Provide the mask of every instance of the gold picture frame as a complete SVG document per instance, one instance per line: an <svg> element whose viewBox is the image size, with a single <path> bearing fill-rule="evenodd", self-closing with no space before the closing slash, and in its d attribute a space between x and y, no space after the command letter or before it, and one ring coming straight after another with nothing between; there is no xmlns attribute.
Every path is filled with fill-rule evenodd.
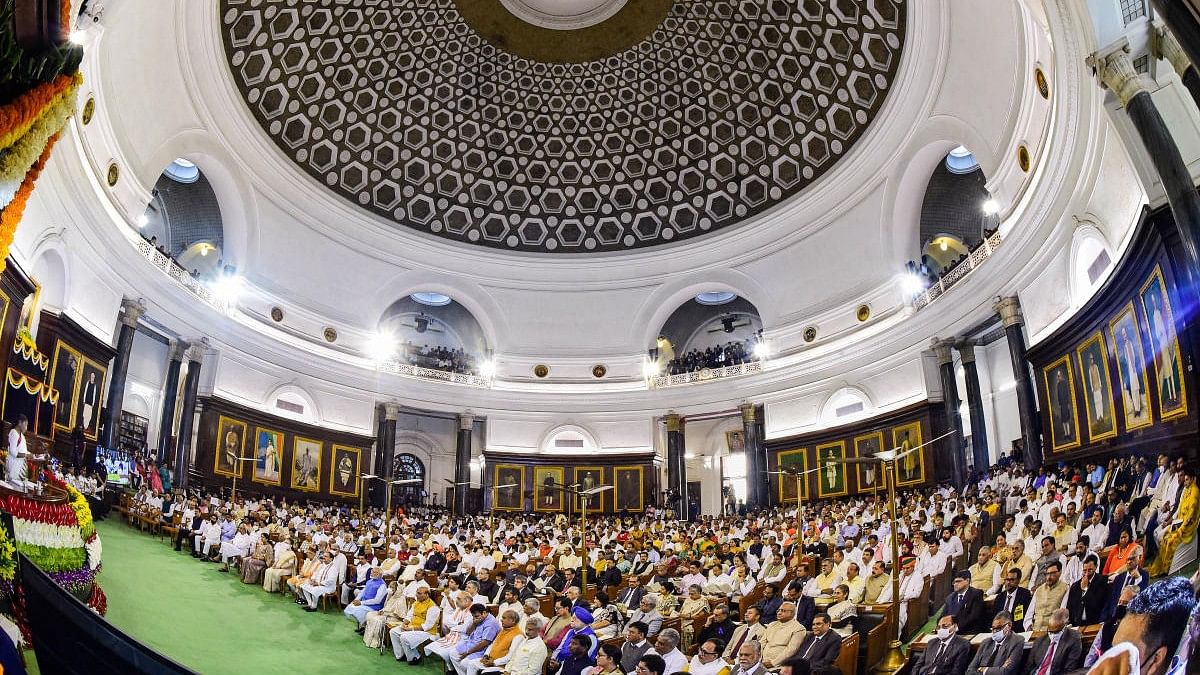
<svg viewBox="0 0 1200 675"><path fill-rule="evenodd" d="M87 404L85 398L88 384L94 384L94 401L84 427L84 436L92 441L97 440L98 435L102 403L101 398L105 389L108 366L86 357L83 360L83 366L79 372L77 388L75 399L77 403L74 423L77 427L83 418L84 408ZM89 382L87 378L89 374L98 374L94 382Z"/></svg>
<svg viewBox="0 0 1200 675"><path fill-rule="evenodd" d="M1147 427L1153 425L1153 414L1148 386L1149 378L1146 368L1144 347L1133 301L1132 300L1108 322L1108 335L1117 367L1117 381L1120 386L1120 399L1122 403L1122 415L1126 431Z"/></svg>
<svg viewBox="0 0 1200 675"><path fill-rule="evenodd" d="M85 360L81 352L60 339L56 343L49 381L51 387L58 391L59 397L55 410L53 425L56 430L72 433L75 428L75 418L76 414L75 397L78 387ZM69 374L69 380L60 381L60 368L68 368L74 371ZM73 365L62 357L64 353L73 361ZM62 375L68 374L63 370Z"/></svg>
<svg viewBox="0 0 1200 675"><path fill-rule="evenodd" d="M330 494L344 497L357 498L359 494L361 459L361 449L357 447L333 444L332 448L331 467L329 489Z"/></svg>
<svg viewBox="0 0 1200 675"><path fill-rule="evenodd" d="M844 440L839 440L816 445L815 450L815 459L819 468L815 473L817 477L817 497L821 499L843 496L849 494L846 465L843 461L846 457L846 444Z"/></svg>
<svg viewBox="0 0 1200 675"><path fill-rule="evenodd" d="M573 470L573 482L578 484L577 490L582 492L605 484L603 479L604 473L603 466L575 466ZM585 498L588 502L587 510L590 514L604 511L605 499L606 492L602 492L587 499L581 495L575 498L574 506L576 513L582 513L582 504ZM594 480L589 483L585 480L595 473Z"/></svg>
<svg viewBox="0 0 1200 675"><path fill-rule="evenodd" d="M897 461L895 469L896 487L901 487L920 484L925 482L926 476L924 459L926 448L921 449ZM918 447L923 445L922 427L920 422L913 422L892 428L891 432L893 448L899 454L913 447Z"/></svg>
<svg viewBox="0 0 1200 675"><path fill-rule="evenodd" d="M1079 426L1076 387L1070 353L1043 368L1042 376L1046 403L1050 420L1050 440L1052 453L1080 447L1081 441ZM1069 404L1069 409L1063 409ZM1056 397L1062 398L1056 401Z"/></svg>
<svg viewBox="0 0 1200 675"><path fill-rule="evenodd" d="M1116 413L1110 376L1107 348L1102 331L1098 331L1076 348L1076 357L1079 367L1090 441L1094 442L1117 437Z"/></svg>
<svg viewBox="0 0 1200 675"><path fill-rule="evenodd" d="M294 436L292 445L293 453L289 464L290 472L290 488L308 492L319 492L321 483L321 467L324 445L323 441L298 436Z"/></svg>
<svg viewBox="0 0 1200 675"><path fill-rule="evenodd" d="M873 492L882 487L882 473L880 464L869 464L861 463L856 465L857 492L863 492L869 490ZM854 456L858 458L873 457L875 453L884 450L884 439L882 431L876 431L870 433L859 435L853 439L854 451ZM874 445L870 445L869 441L874 441ZM867 477L874 479L868 482ZM870 477L866 474L870 470Z"/></svg>
<svg viewBox="0 0 1200 675"><path fill-rule="evenodd" d="M807 447L778 452L776 460L776 471L783 471L785 467L800 465L803 472L809 469ZM780 504L793 503L797 502L796 489L797 482L794 476L781 473L776 475L779 498ZM810 492L808 475L806 473L800 480L800 490L803 499L809 499ZM788 460L793 460L799 458L798 462Z"/></svg>
<svg viewBox="0 0 1200 675"><path fill-rule="evenodd" d="M517 511L524 510L524 483L525 469L524 465L508 464L496 464L494 469L492 486L506 485L514 481L518 487L499 489L494 491L493 509L511 511Z"/></svg>
<svg viewBox="0 0 1200 675"><path fill-rule="evenodd" d="M284 447L285 436L282 432L262 427L256 427L254 432L253 457L251 476L253 482L267 485L280 486L282 482ZM271 469L270 450L274 449L275 456L275 467L273 473Z"/></svg>
<svg viewBox="0 0 1200 675"><path fill-rule="evenodd" d="M533 466L534 489L535 495L534 510L542 512L561 512L565 503L563 490L553 484L564 485L564 468L560 466Z"/></svg>
<svg viewBox="0 0 1200 675"><path fill-rule="evenodd" d="M221 415L218 419L217 431L214 441L214 474L231 478L235 477L242 478L241 466L242 462L238 459L245 457L244 451L248 426L246 422Z"/></svg>
<svg viewBox="0 0 1200 675"><path fill-rule="evenodd" d="M638 465L636 466L616 466L613 470L614 482L616 494L614 503L615 511L641 512L645 510L644 489L644 466Z"/></svg>
<svg viewBox="0 0 1200 675"><path fill-rule="evenodd" d="M1186 377L1170 298L1160 265L1156 265L1150 276L1139 290L1139 297L1146 323L1148 341L1151 346L1155 377L1154 389L1159 405L1160 419L1164 421L1187 414ZM1178 396L1178 401L1167 408L1167 403L1164 399L1164 390L1167 386L1164 380L1164 363L1171 374ZM1155 297L1161 304L1161 308L1147 303L1147 297ZM1157 284L1157 290L1153 296L1148 294ZM1158 344L1165 338L1167 345Z"/></svg>

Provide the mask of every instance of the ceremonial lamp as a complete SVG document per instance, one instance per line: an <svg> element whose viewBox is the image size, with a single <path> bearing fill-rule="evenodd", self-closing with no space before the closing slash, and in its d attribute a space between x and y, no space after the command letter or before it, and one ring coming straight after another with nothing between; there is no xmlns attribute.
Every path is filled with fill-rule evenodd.
<svg viewBox="0 0 1200 675"><path fill-rule="evenodd" d="M255 457L244 457L240 456L235 459L236 469L233 479L231 494L231 509L236 507L236 487L238 478L241 472L241 462L250 461L254 461Z"/></svg>
<svg viewBox="0 0 1200 675"><path fill-rule="evenodd" d="M583 550L581 558L582 574L582 594L586 598L588 582L587 578L588 562L588 552L586 548L586 519L587 499L581 499L581 541ZM580 484L574 484L570 486L555 483L554 487L573 496L580 497L590 497L612 489L612 485L606 485L594 487L587 490L580 491L576 489Z"/></svg>
<svg viewBox="0 0 1200 675"><path fill-rule="evenodd" d="M492 486L493 496L491 507L489 510L489 546L494 546L494 512L496 508L496 501L499 488L500 489L519 487L519 484L513 483L495 486Z"/></svg>
<svg viewBox="0 0 1200 675"><path fill-rule="evenodd" d="M889 538L893 568L891 576L892 599L890 612L896 629L895 638L890 644L887 655L874 671L881 674L889 674L897 672L906 663L902 648L901 629L899 619L899 605L900 601L899 584L900 569L896 534L898 526L895 503L895 489L898 478L897 471L897 462L907 456L953 433L949 432L924 444L902 451L895 449L877 452L871 457L840 459L832 459L833 463L847 464L874 463L883 465L881 473L888 491L888 507L890 522ZM823 465L828 465L831 460L826 460Z"/></svg>

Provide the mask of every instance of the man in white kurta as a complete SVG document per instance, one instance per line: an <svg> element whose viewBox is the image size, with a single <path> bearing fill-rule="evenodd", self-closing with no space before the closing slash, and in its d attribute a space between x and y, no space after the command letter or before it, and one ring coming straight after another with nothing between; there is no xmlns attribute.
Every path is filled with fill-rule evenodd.
<svg viewBox="0 0 1200 675"><path fill-rule="evenodd" d="M303 584L300 589L306 602L306 611L316 611L317 605L320 598L327 594L332 593L336 590L338 577L336 568L333 562L331 553L327 551L321 554L322 563L313 574L309 581Z"/></svg>

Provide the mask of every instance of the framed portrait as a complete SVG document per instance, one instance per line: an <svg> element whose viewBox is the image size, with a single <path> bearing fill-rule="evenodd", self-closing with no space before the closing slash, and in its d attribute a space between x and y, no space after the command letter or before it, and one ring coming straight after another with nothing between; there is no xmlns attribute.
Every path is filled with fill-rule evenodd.
<svg viewBox="0 0 1200 675"><path fill-rule="evenodd" d="M89 359L85 358L79 376L79 382L77 392L75 397L77 409L74 419L74 426L83 426L86 437L92 440L97 439L100 417L101 404L100 397L104 389L107 367Z"/></svg>
<svg viewBox="0 0 1200 675"><path fill-rule="evenodd" d="M807 448L780 451L777 458L777 470L784 471L791 469L797 469L802 472L808 470ZM797 501L797 480L794 475L784 474L778 474L778 491L780 503L793 503ZM807 474L799 480L802 498L809 499L809 480Z"/></svg>
<svg viewBox="0 0 1200 675"><path fill-rule="evenodd" d="M71 432L75 429L75 417L77 410L75 403L75 395L84 360L82 354L59 339L56 344L50 379L52 387L58 391L59 397L54 417L54 427L60 431Z"/></svg>
<svg viewBox="0 0 1200 675"><path fill-rule="evenodd" d="M548 467L538 466L533 468L535 495L534 511L563 511L563 492L557 485L564 485L564 467Z"/></svg>
<svg viewBox="0 0 1200 675"><path fill-rule="evenodd" d="M295 489L311 492L316 492L320 491L321 475L321 460L323 449L323 442L296 436L293 441L293 451L290 486Z"/></svg>
<svg viewBox="0 0 1200 675"><path fill-rule="evenodd" d="M883 435L882 431L878 431L854 437L854 456L858 458L868 458L883 450ZM883 487L880 465L874 464L857 464L856 475L859 491L877 490Z"/></svg>
<svg viewBox="0 0 1200 675"><path fill-rule="evenodd" d="M1182 363L1173 314L1161 269L1158 265L1140 291L1140 298L1146 322L1148 340L1153 356L1154 369L1156 376L1154 390L1158 398L1161 419L1166 420L1188 413Z"/></svg>
<svg viewBox="0 0 1200 675"><path fill-rule="evenodd" d="M616 511L639 512L644 510L644 466L618 466L613 469L616 494Z"/></svg>
<svg viewBox="0 0 1200 675"><path fill-rule="evenodd" d="M816 446L816 454L819 470L815 472L817 477L817 498L825 498L845 495L849 492L846 480L846 465L841 460L845 460L845 441L837 441Z"/></svg>
<svg viewBox="0 0 1200 675"><path fill-rule="evenodd" d="M219 417L214 450L214 474L231 477L242 475L240 458L244 457L244 447L247 431L247 423L223 416Z"/></svg>
<svg viewBox="0 0 1200 675"><path fill-rule="evenodd" d="M736 454L745 452L745 440L744 431L739 429L726 432L728 454Z"/></svg>
<svg viewBox="0 0 1200 675"><path fill-rule="evenodd" d="M259 483L278 486L281 482L284 435L280 432L259 427L255 429L254 459L252 480Z"/></svg>
<svg viewBox="0 0 1200 675"><path fill-rule="evenodd" d="M1079 346L1076 351L1078 365L1082 382L1089 439L1093 442L1115 437L1117 433L1107 351L1103 333L1099 331Z"/></svg>
<svg viewBox="0 0 1200 675"><path fill-rule="evenodd" d="M595 488L605 484L603 480L603 467L585 467L581 466L574 469L574 478L572 482L578 484L577 489L581 492ZM582 512L582 502L587 501L587 511L593 513L603 511L605 492L601 493L587 497L577 497L574 507L577 512Z"/></svg>
<svg viewBox="0 0 1200 675"><path fill-rule="evenodd" d="M1132 300L1108 323L1109 342L1112 346L1117 367L1118 385L1125 427L1127 431L1149 426L1153 422L1143 346Z"/></svg>
<svg viewBox="0 0 1200 675"><path fill-rule="evenodd" d="M361 450L355 447L336 445L332 445L332 466L329 492L334 495L349 497L358 497L360 480L360 464Z"/></svg>
<svg viewBox="0 0 1200 675"><path fill-rule="evenodd" d="M919 484L925 481L924 448L918 450L905 455L906 452L923 444L921 426L919 422L914 422L909 424L899 426L892 429L892 444L898 455L904 455L896 462L896 487L909 485Z"/></svg>
<svg viewBox="0 0 1200 675"><path fill-rule="evenodd" d="M494 508L504 510L523 510L524 467L519 465L497 464L495 468L493 486L515 485L517 487L502 487L495 490L495 499Z"/></svg>
<svg viewBox="0 0 1200 675"><path fill-rule="evenodd" d="M1076 392L1070 356L1065 355L1042 370L1045 389L1045 400L1049 408L1051 451L1059 451L1079 447L1081 443L1076 416L1077 405Z"/></svg>

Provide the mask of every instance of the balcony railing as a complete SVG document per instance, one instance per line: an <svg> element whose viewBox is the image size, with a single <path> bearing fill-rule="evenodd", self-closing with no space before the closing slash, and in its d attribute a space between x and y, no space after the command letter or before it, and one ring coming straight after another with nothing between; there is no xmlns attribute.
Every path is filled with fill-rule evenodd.
<svg viewBox="0 0 1200 675"><path fill-rule="evenodd" d="M379 371L410 378L446 382L480 388L491 388L493 379L476 375L452 372L415 366L408 363L393 360L383 362L378 365Z"/></svg>
<svg viewBox="0 0 1200 675"><path fill-rule="evenodd" d="M763 361L752 361L715 369L705 368L695 371L673 375L662 375L651 378L650 383L653 388L664 388L706 382L743 376L763 372Z"/></svg>
<svg viewBox="0 0 1200 675"><path fill-rule="evenodd" d="M914 309L920 310L935 300L964 278L991 256L1002 242L1000 232L996 231L973 250L962 260L947 272L934 284L916 296L913 301Z"/></svg>
<svg viewBox="0 0 1200 675"><path fill-rule="evenodd" d="M215 307L220 308L217 299L211 289L205 284L195 278L191 274L172 259L153 246L149 241L141 240L136 243L136 248L151 264L196 296Z"/></svg>

